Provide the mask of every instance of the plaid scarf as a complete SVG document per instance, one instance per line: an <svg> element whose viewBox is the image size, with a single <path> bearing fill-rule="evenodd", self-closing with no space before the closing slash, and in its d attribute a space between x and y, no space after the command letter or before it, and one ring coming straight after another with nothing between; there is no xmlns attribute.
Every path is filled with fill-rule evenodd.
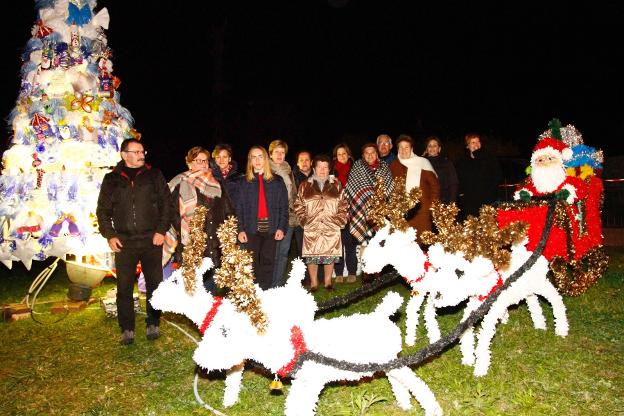
<svg viewBox="0 0 624 416"><path fill-rule="evenodd" d="M163 248L163 265L167 263L180 242L185 245L189 243L189 223L191 219L198 201L197 190L206 197L210 199L221 197L221 187L209 171L200 170L195 172L189 171L183 172L172 179L168 185L172 193L179 185L178 213L180 216L180 236L173 226L166 232Z"/></svg>
<svg viewBox="0 0 624 416"><path fill-rule="evenodd" d="M360 243L370 238L373 233L373 229L369 224L366 217L370 198L374 192L374 188L377 177L382 177L384 182L387 196L391 193L394 186L391 173L388 166L385 162L380 163L378 169L374 170L370 169L365 161L359 159L353 165L349 175L345 192L346 197L349 202L349 231Z"/></svg>

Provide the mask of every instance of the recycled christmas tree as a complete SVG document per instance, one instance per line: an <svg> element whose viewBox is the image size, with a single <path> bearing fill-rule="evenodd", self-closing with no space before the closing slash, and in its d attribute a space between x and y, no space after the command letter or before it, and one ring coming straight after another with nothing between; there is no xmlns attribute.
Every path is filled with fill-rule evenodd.
<svg viewBox="0 0 624 416"><path fill-rule="evenodd" d="M103 30L108 29L109 17L106 7L95 13L96 0L35 0L38 17L22 55L21 86L15 107L8 120L13 133L9 149L3 154L0 181L0 220L3 226L0 242L0 260L9 268L13 261L20 260L29 268L33 259L42 260L50 256L63 257L68 254L104 253L110 251L104 238L99 235L95 215L97 199L102 179L120 159L119 146L125 138L141 136L132 128L133 120L128 110L120 105L118 89L120 82L113 74L112 53Z"/></svg>

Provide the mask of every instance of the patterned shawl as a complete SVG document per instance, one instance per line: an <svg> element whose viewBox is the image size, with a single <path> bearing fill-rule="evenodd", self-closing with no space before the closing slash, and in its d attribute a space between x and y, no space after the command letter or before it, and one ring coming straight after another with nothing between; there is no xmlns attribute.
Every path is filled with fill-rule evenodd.
<svg viewBox="0 0 624 416"><path fill-rule="evenodd" d="M217 180L213 177L211 172L200 170L195 172L189 171L183 172L172 179L168 185L172 193L179 185L178 212L180 219L180 237L173 226L167 231L163 248L163 265L166 264L174 252L179 242L186 245L189 239L189 223L198 201L197 190L203 195L210 199L221 197L221 187Z"/></svg>
<svg viewBox="0 0 624 416"><path fill-rule="evenodd" d="M387 196L391 193L394 186L392 176L387 164L381 160L378 169L374 171L368 167L367 163L363 160L359 158L353 165L350 171L345 192L346 197L349 203L349 228L350 232L360 243L372 237L373 233L373 228L368 222L366 216L368 209L369 201L374 192L374 188L377 177L382 177L384 182Z"/></svg>

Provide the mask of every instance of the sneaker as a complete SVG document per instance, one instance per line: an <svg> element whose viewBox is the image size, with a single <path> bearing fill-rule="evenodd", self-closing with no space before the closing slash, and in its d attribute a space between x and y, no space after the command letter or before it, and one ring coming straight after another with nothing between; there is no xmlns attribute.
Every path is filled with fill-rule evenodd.
<svg viewBox="0 0 624 416"><path fill-rule="evenodd" d="M340 275L335 278L335 283L343 283L344 281L344 277L341 275Z"/></svg>
<svg viewBox="0 0 624 416"><path fill-rule="evenodd" d="M146 332L146 336L148 340L156 340L160 335L159 326L153 325L148 325L147 328Z"/></svg>
<svg viewBox="0 0 624 416"><path fill-rule="evenodd" d="M133 343L135 335L134 336L134 331L130 330L124 330L121 335L120 342L121 345L129 345Z"/></svg>
<svg viewBox="0 0 624 416"><path fill-rule="evenodd" d="M348 275L346 279L347 284L348 283L353 283L357 281L355 280L357 280L355 275Z"/></svg>

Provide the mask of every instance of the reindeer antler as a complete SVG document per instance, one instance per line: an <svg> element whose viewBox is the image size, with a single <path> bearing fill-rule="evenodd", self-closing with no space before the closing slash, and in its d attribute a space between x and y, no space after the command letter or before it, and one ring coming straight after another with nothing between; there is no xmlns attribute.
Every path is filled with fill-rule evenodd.
<svg viewBox="0 0 624 416"><path fill-rule="evenodd" d="M205 250L206 246L206 233L203 231L206 217L207 207L199 205L195 208L194 213L189 223L190 243L184 247L182 255L182 274L186 292L192 295L195 291L196 277L196 271L200 268Z"/></svg>
<svg viewBox="0 0 624 416"><path fill-rule="evenodd" d="M246 250L240 249L236 243L238 233L237 220L234 216L230 216L218 227L217 234L222 252L221 265L215 272L214 279L216 284L221 288L228 287L229 291L227 297L234 305L239 312L246 313L259 333L263 333L267 325L267 318L262 308L254 286L253 261L251 254Z"/></svg>
<svg viewBox="0 0 624 416"><path fill-rule="evenodd" d="M380 228L384 226L387 218L391 223L390 232L393 232L395 228L404 231L410 226L405 219L405 214L418 203L422 194L420 188L416 187L406 194L405 177L400 176L394 179L394 187L388 201L386 199L386 192L385 185L381 177L377 178L373 195L370 200L370 204L366 218Z"/></svg>
<svg viewBox="0 0 624 416"><path fill-rule="evenodd" d="M521 222L515 222L510 224L502 229L498 228L496 208L488 205L481 206L479 217L469 216L461 225L456 222L456 217L459 211L455 204L445 205L439 202L435 202L432 207L434 224L438 230L438 235L431 232L424 232L421 237L425 244L441 243L447 251L455 252L462 251L466 259L471 260L480 255L491 260L496 268L506 268L509 264L511 257L509 246L522 240L528 228L528 224Z"/></svg>

